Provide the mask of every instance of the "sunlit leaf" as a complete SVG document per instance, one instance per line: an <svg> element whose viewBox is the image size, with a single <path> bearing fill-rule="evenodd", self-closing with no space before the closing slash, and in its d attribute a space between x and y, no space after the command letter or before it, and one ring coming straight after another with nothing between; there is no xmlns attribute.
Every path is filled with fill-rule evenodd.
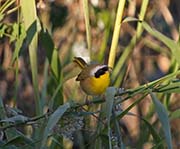
<svg viewBox="0 0 180 149"><path fill-rule="evenodd" d="M52 54L51 67L53 73L58 81L60 81L61 77L61 66L59 58L58 50L56 49L54 49Z"/></svg>
<svg viewBox="0 0 180 149"><path fill-rule="evenodd" d="M180 65L180 47L178 43L177 43L173 40L164 35L155 29L150 27L147 23L143 21L142 24L142 25L145 29L149 33L161 41L168 47L171 49L172 53L179 65Z"/></svg>
<svg viewBox="0 0 180 149"><path fill-rule="evenodd" d="M0 21L2 21L4 17L4 16L5 15L0 13Z"/></svg>
<svg viewBox="0 0 180 149"><path fill-rule="evenodd" d="M132 17L126 17L122 22L122 23L135 21L140 21L136 18Z"/></svg>
<svg viewBox="0 0 180 149"><path fill-rule="evenodd" d="M40 99L38 87L38 70L37 66L38 66L37 60L37 56L38 38L38 27L37 23L38 19L37 16L36 5L34 0L22 0L20 1L21 11L22 15L24 24L26 31L27 31L31 28L34 23L35 25L35 34L33 34L33 36L32 40L29 44L29 55L31 68L32 76L33 87L35 94L35 100L36 114L42 114L42 106L40 102Z"/></svg>
<svg viewBox="0 0 180 149"><path fill-rule="evenodd" d="M180 93L180 82L172 82L172 83L167 85L167 86L163 87L157 91L160 91L158 92L171 93Z"/></svg>
<svg viewBox="0 0 180 149"><path fill-rule="evenodd" d="M7 29L7 25L3 24L0 24L0 37L3 37L6 29Z"/></svg>
<svg viewBox="0 0 180 149"><path fill-rule="evenodd" d="M11 42L15 40L15 49L13 53L13 55L12 62L10 63L14 63L15 59L17 59L19 55L21 47L23 46L24 40L26 37L26 32L24 27L23 24L19 25L21 24L16 24L16 22L13 26L13 33L10 39L10 43ZM20 35L19 33L20 31Z"/></svg>

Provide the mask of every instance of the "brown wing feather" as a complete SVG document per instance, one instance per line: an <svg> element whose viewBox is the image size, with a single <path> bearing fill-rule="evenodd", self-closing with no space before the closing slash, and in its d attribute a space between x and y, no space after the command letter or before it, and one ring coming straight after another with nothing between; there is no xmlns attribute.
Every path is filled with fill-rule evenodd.
<svg viewBox="0 0 180 149"><path fill-rule="evenodd" d="M89 77L90 77L90 72L93 68L97 66L97 64L92 64L94 65L90 64L92 65L87 65L81 72L78 76L77 75L76 81L80 81L85 79Z"/></svg>

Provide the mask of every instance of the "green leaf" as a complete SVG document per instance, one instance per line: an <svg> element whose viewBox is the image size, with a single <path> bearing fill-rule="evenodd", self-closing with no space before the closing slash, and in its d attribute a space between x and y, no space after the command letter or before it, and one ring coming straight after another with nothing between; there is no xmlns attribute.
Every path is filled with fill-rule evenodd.
<svg viewBox="0 0 180 149"><path fill-rule="evenodd" d="M37 20L37 18L36 5L34 0L29 1L25 0L21 0L20 2L22 13L24 20L25 25L27 30L31 24L36 20Z"/></svg>
<svg viewBox="0 0 180 149"><path fill-rule="evenodd" d="M4 17L4 14L1 14L0 12L0 21L1 23Z"/></svg>
<svg viewBox="0 0 180 149"><path fill-rule="evenodd" d="M59 136L54 136L56 137L52 137L52 139L54 146L51 146L51 148L56 148L54 147L59 148L63 148L63 143L61 143L58 139Z"/></svg>
<svg viewBox="0 0 180 149"><path fill-rule="evenodd" d="M15 52L14 50L13 55L12 62L11 62L12 64L15 60L16 59L18 58L20 51L21 48L24 42L24 40L26 37L26 32L24 27L21 23L21 25L17 24L14 24L13 27L13 31L12 35L10 39L10 42L14 41L15 40L16 40L15 45ZM19 30L20 27L20 31ZM18 33L20 32L20 34Z"/></svg>
<svg viewBox="0 0 180 149"><path fill-rule="evenodd" d="M17 136L13 138L3 145L3 147L10 145L16 145L21 143L22 141L22 140L21 136Z"/></svg>
<svg viewBox="0 0 180 149"><path fill-rule="evenodd" d="M54 49L54 43L48 31L49 30L41 30L40 35L40 39L42 43L42 45L45 49L46 51L46 55L49 61L49 63L51 63L53 51Z"/></svg>
<svg viewBox="0 0 180 149"><path fill-rule="evenodd" d="M113 105L114 101L114 97L116 92L116 89L113 87L109 87L108 89L107 87L107 90L105 94L106 102L106 111L107 113L106 114L108 122L109 125L110 123L112 112Z"/></svg>
<svg viewBox="0 0 180 149"><path fill-rule="evenodd" d="M115 116L116 117L115 111L113 114L113 120L114 124L113 122L114 126L114 132L118 140L117 140L120 144L119 145L121 149L125 149L125 144L123 143L121 130L120 126L121 127L119 124L119 119L117 118L116 120Z"/></svg>
<svg viewBox="0 0 180 149"><path fill-rule="evenodd" d="M32 39L28 46L29 46L29 53L31 69L32 73L32 77L33 87L35 95L35 101L36 113L37 115L42 114L43 110L42 111L42 106L40 102L40 99L38 87L38 70L37 65L38 67L37 59L37 55L38 37L38 26L37 22L38 20L36 8L35 0L22 0L20 1L21 11L22 15L24 24L26 31L30 30L30 29L33 25L35 26L34 29L36 30L33 30L34 32ZM39 130L35 131L38 132L38 131Z"/></svg>
<svg viewBox="0 0 180 149"><path fill-rule="evenodd" d="M50 117L47 123L47 125L44 132L43 137L43 139L41 145L41 149L43 149L46 145L47 140L49 135L54 127L58 122L60 119L70 106L70 105L69 103L65 103L65 104L59 107Z"/></svg>
<svg viewBox="0 0 180 149"><path fill-rule="evenodd" d="M170 93L180 93L180 81L179 80L177 81L172 81L163 87L158 90L159 92Z"/></svg>
<svg viewBox="0 0 180 149"><path fill-rule="evenodd" d="M7 25L3 24L0 24L0 37L2 38L4 35L6 28L7 30Z"/></svg>
<svg viewBox="0 0 180 149"><path fill-rule="evenodd" d="M147 127L148 127L150 132L152 135L156 145L158 144L158 149L163 149L164 148L162 143L162 139L161 138L157 132L154 128L153 125L150 124L146 119L142 118L141 118L145 123Z"/></svg>
<svg viewBox="0 0 180 149"><path fill-rule="evenodd" d="M0 123L6 123L4 122L9 123L23 123L27 121L28 121L28 117L26 117L22 115L18 115L8 118L5 119L0 121Z"/></svg>
<svg viewBox="0 0 180 149"><path fill-rule="evenodd" d="M13 30L10 37L10 42L12 42L16 40L18 38L19 34L19 27L20 29L19 24L15 23L14 23L12 27Z"/></svg>
<svg viewBox="0 0 180 149"><path fill-rule="evenodd" d="M51 63L52 75L51 73L52 77L51 84L49 84L51 89L48 91L52 91L53 93L52 98L54 99L52 100L51 101L51 106L49 106L53 109L56 109L58 106L63 104L63 98L62 89L63 91L62 84L62 75L61 66L59 58L58 50L56 49L53 50L53 51ZM52 86L53 84L53 88ZM55 89L55 93L54 91Z"/></svg>
<svg viewBox="0 0 180 149"><path fill-rule="evenodd" d="M158 31L150 27L147 23L143 21L142 24L142 25L145 29L145 30L151 34L151 35L155 37L161 41L168 47L171 49L172 53L179 65L180 65L180 46L173 40L167 37Z"/></svg>
<svg viewBox="0 0 180 149"><path fill-rule="evenodd" d="M115 93L116 93L116 89L114 87L111 87L107 88L107 90L105 94L106 104L106 113L108 124L108 130L109 144L109 149L113 148L112 147L111 140L111 135L112 137L111 132L111 130L110 125L112 113L113 106Z"/></svg>
<svg viewBox="0 0 180 149"><path fill-rule="evenodd" d="M31 146L31 148L34 148L33 145L30 145L34 143L33 142L32 140L28 138L23 135L17 135L19 136L14 136L16 137L12 138L2 146L4 147L8 147L10 145L22 145L20 144L25 143L27 146Z"/></svg>
<svg viewBox="0 0 180 149"><path fill-rule="evenodd" d="M50 102L48 107L51 109L56 109L58 106L63 104L63 100L62 89L62 83L60 83L54 88L53 89L51 85L50 87L52 88L48 90L54 89L51 91L53 91L52 98L51 96ZM54 82L50 84L54 84L54 85L58 83L53 81Z"/></svg>
<svg viewBox="0 0 180 149"><path fill-rule="evenodd" d="M161 103L151 91L150 93L151 97L155 107L155 109L157 113L159 119L162 125L163 130L165 135L166 142L168 147L168 149L172 149L172 141L170 127L169 120L167 112L165 108Z"/></svg>
<svg viewBox="0 0 180 149"><path fill-rule="evenodd" d="M170 114L170 119L173 120L171 119L176 119L180 118L180 109L178 109Z"/></svg>
<svg viewBox="0 0 180 149"><path fill-rule="evenodd" d="M53 50L51 65L52 71L58 81L59 82L61 78L61 66L59 58L58 50L56 49Z"/></svg>
<svg viewBox="0 0 180 149"><path fill-rule="evenodd" d="M123 23L128 22L132 22L137 21L135 22L140 21L136 18L132 17L127 17L121 22Z"/></svg>
<svg viewBox="0 0 180 149"><path fill-rule="evenodd" d="M49 64L47 58L45 61L44 68L44 72L43 76L44 80L41 92L41 96L40 101L43 108L45 105L45 100L43 99L46 99L48 91L47 93L48 76L48 72Z"/></svg>

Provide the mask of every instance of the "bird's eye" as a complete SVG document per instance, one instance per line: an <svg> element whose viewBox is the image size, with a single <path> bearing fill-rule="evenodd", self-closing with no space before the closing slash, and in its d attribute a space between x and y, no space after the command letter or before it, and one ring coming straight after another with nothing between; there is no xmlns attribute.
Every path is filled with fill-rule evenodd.
<svg viewBox="0 0 180 149"><path fill-rule="evenodd" d="M105 66L99 69L95 72L95 77L98 78L102 75L106 73L106 70L107 72L109 68L107 67L109 66Z"/></svg>

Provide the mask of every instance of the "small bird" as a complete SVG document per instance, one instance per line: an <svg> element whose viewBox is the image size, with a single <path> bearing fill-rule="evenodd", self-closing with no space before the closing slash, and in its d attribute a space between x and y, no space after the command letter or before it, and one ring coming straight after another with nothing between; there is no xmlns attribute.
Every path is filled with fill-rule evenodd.
<svg viewBox="0 0 180 149"><path fill-rule="evenodd" d="M100 95L105 92L106 88L109 86L110 82L110 72L111 68L106 65L98 64L88 64L80 57L76 57L75 56L74 61L81 69L81 72L79 74L76 79L76 81L80 81L80 85L83 91L88 95Z"/></svg>

